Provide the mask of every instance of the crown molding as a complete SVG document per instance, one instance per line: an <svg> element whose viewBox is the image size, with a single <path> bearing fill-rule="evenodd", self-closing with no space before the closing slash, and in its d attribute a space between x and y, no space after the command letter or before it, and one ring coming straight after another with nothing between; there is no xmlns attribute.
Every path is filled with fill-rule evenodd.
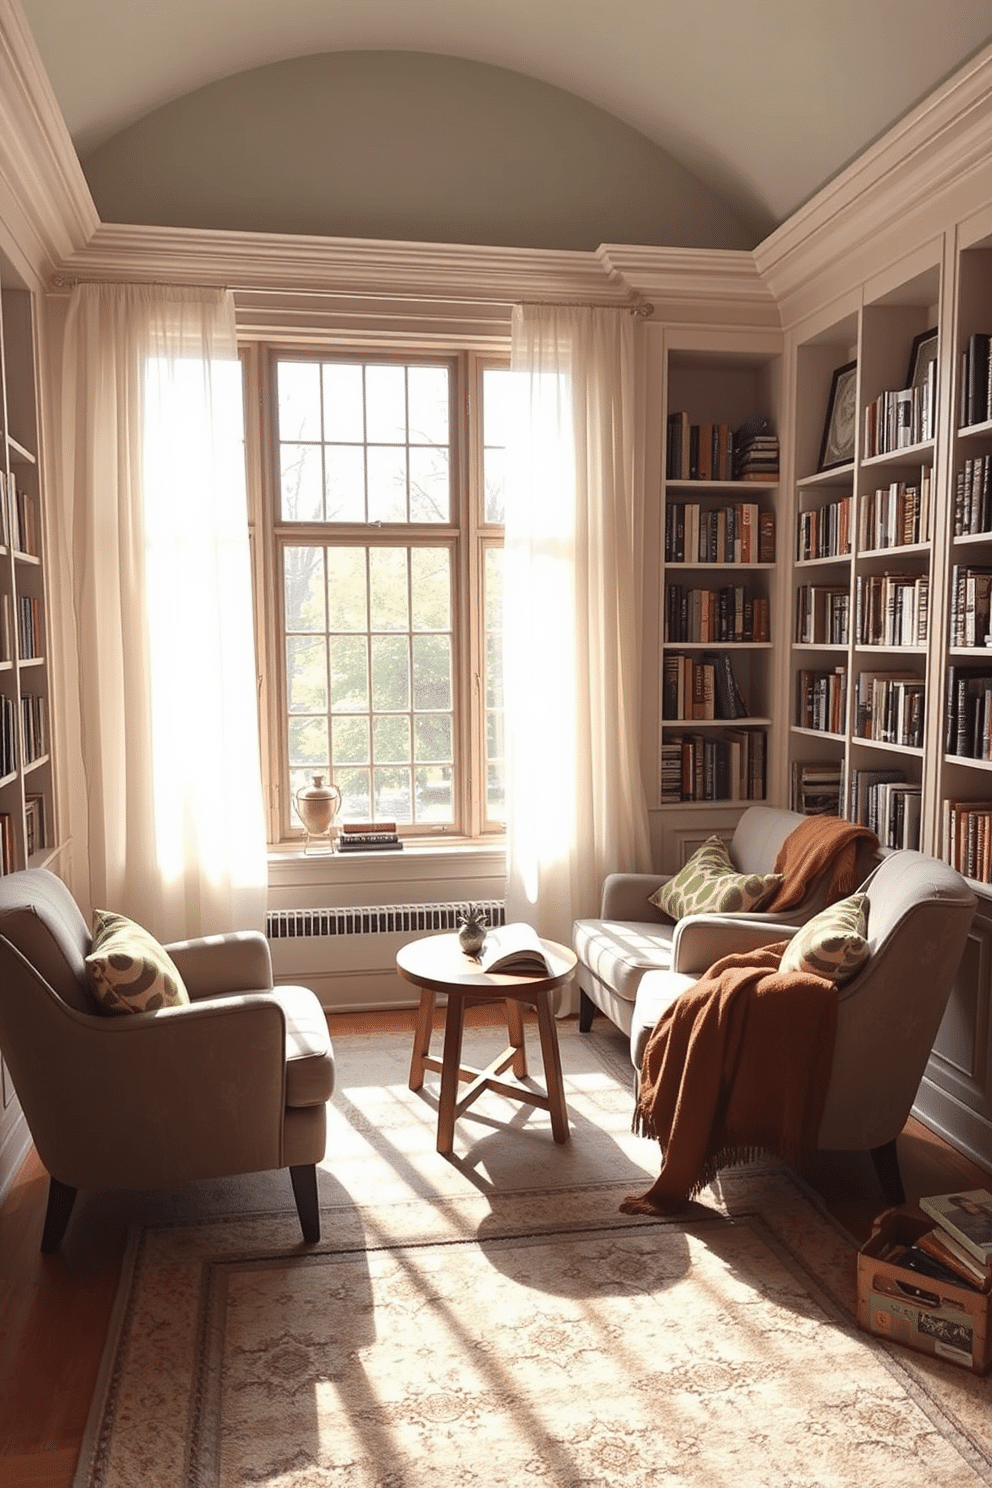
<svg viewBox="0 0 992 1488"><path fill-rule="evenodd" d="M80 165L18 0L0 0L0 210L6 235L23 273L30 273L43 281L64 259L88 240L98 225L98 215Z"/></svg>
<svg viewBox="0 0 992 1488"><path fill-rule="evenodd" d="M918 241L921 235L936 235L946 219L946 199L960 191L973 172L987 168L992 147L992 45L968 63L842 171L754 250L756 268L781 309L784 324L792 324L823 298L823 285L830 283L835 292L863 277L863 257L870 251L877 263L879 240L891 237L895 252L900 240Z"/></svg>
<svg viewBox="0 0 992 1488"><path fill-rule="evenodd" d="M654 304L656 317L668 321L713 321L714 311L720 310L723 322L780 329L780 316L774 297L759 273L751 251L659 247L609 244L598 249L602 262L626 282L632 291Z"/></svg>

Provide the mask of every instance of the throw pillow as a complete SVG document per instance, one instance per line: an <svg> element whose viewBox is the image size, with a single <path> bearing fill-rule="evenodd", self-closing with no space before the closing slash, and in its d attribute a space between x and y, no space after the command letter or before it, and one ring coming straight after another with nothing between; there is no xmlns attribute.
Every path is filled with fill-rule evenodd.
<svg viewBox="0 0 992 1488"><path fill-rule="evenodd" d="M802 971L829 978L838 987L852 978L868 958L869 948L867 937L867 894L857 893L827 907L799 929L784 951L780 965L782 971Z"/></svg>
<svg viewBox="0 0 992 1488"><path fill-rule="evenodd" d="M102 1012L115 1015L151 1011L159 1008L188 1004L190 1000L181 976L170 956L151 934L125 916L98 909L94 912L92 946L86 960L88 983Z"/></svg>
<svg viewBox="0 0 992 1488"><path fill-rule="evenodd" d="M719 836L713 834L690 858L677 874L650 896L650 902L677 920L695 913L728 913L760 910L773 898L783 880L780 874L742 874L734 867L724 843Z"/></svg>

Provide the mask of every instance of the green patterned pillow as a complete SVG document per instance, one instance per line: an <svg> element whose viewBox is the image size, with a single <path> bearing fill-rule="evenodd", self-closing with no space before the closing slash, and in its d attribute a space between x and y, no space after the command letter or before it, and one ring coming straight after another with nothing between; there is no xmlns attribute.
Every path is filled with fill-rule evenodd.
<svg viewBox="0 0 992 1488"><path fill-rule="evenodd" d="M94 913L92 944L86 962L89 986L102 1011L113 1015L134 1013L187 1004L190 1000L180 973L168 953L148 932L125 916L97 909Z"/></svg>
<svg viewBox="0 0 992 1488"><path fill-rule="evenodd" d="M829 978L838 986L852 978L868 958L869 948L867 937L867 894L857 893L826 908L799 929L786 948L780 963L780 971L802 971Z"/></svg>
<svg viewBox="0 0 992 1488"><path fill-rule="evenodd" d="M759 910L770 901L782 883L782 875L740 874L731 861L726 847L720 836L712 835L690 858L677 874L650 896L650 902L677 920L692 914L745 912Z"/></svg>

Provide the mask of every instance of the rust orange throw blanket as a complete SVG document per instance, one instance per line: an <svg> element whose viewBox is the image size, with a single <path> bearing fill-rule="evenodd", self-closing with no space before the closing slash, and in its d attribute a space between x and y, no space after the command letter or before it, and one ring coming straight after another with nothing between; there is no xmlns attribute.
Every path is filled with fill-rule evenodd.
<svg viewBox="0 0 992 1488"><path fill-rule="evenodd" d="M807 893L822 876L829 872L830 876L825 903L829 904L854 892L860 880L857 868L857 852L863 842L877 847L877 837L870 829L832 817L818 815L806 818L794 828L782 844L773 871L783 875L783 882L773 900L762 909L769 914L789 909L802 902Z"/></svg>
<svg viewBox="0 0 992 1488"><path fill-rule="evenodd" d="M763 1150L793 1162L815 1146L832 1060L836 1022L836 991L830 980L799 972L780 973L778 967L785 941L753 952L724 957L673 1002L651 1034L644 1053L634 1130L660 1141L664 1160L659 1178L645 1194L625 1199L620 1208L626 1213L664 1213L677 1208L713 1179L718 1168L748 1161Z"/></svg>

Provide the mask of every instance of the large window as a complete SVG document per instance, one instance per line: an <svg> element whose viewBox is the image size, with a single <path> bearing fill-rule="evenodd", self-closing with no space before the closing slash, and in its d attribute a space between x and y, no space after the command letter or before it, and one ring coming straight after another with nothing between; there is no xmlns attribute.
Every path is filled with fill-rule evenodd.
<svg viewBox="0 0 992 1488"><path fill-rule="evenodd" d="M296 793L318 773L330 778L342 791L341 820L394 821L404 837L474 837L502 831L504 817L501 669L503 467L507 371L466 355L397 361L383 355L271 353L261 366L267 432L259 446L268 450L268 627L267 706L279 715L269 721L269 764L274 838L287 841L302 830L294 805Z"/></svg>

